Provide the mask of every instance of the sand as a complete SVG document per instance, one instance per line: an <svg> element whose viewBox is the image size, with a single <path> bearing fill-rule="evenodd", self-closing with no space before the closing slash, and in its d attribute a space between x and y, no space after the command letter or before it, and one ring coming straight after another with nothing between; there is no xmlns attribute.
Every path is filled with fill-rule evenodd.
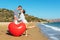
<svg viewBox="0 0 60 40"><path fill-rule="evenodd" d="M0 22L0 40L48 40L48 39L41 31L36 25L35 23L31 23L27 24L28 28L27 26L27 32L28 36L23 35L18 37L13 36L8 34L7 29L8 31L8 26L9 22ZM31 27L34 26L36 27Z"/></svg>

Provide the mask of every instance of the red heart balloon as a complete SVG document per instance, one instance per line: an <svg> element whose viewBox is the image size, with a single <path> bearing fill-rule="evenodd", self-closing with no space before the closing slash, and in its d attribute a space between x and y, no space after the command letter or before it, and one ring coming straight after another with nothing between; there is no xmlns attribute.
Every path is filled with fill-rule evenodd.
<svg viewBox="0 0 60 40"><path fill-rule="evenodd" d="M15 36L19 36L23 34L23 33L26 29L26 25L22 22L20 24L16 24L13 22L8 25L8 29L11 34Z"/></svg>

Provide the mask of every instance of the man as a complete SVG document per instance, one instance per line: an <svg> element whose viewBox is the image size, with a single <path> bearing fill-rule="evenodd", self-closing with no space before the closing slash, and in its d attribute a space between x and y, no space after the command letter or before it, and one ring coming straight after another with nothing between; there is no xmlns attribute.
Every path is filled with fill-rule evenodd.
<svg viewBox="0 0 60 40"><path fill-rule="evenodd" d="M20 13L22 9L22 6L19 5L18 7L14 12L14 20L15 24L18 24L18 21Z"/></svg>

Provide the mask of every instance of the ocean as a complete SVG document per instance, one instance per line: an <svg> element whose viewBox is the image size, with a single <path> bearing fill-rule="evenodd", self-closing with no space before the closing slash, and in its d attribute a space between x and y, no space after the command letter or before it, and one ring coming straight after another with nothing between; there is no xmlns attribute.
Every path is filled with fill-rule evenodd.
<svg viewBox="0 0 60 40"><path fill-rule="evenodd" d="M37 25L41 30L42 33L46 35L49 39L50 40L60 40L60 22L55 22L51 23L44 23L46 24L38 23Z"/></svg>

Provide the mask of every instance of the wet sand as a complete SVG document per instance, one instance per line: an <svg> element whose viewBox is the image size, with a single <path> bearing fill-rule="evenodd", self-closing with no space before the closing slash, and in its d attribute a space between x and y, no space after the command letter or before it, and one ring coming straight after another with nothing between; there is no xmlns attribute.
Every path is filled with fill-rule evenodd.
<svg viewBox="0 0 60 40"><path fill-rule="evenodd" d="M36 23L31 23L27 24L27 32L28 36L23 35L18 37L13 36L9 34L8 35L7 29L8 31L8 26L9 22L0 22L0 40L48 40L48 39L41 31L35 24ZM34 26L36 27L31 27Z"/></svg>

